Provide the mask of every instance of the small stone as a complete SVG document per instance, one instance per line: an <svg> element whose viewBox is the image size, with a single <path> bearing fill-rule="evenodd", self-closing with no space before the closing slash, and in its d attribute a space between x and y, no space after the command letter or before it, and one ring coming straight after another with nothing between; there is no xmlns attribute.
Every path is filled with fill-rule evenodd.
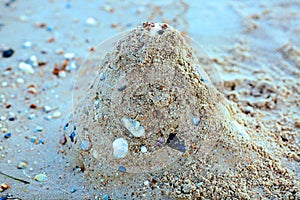
<svg viewBox="0 0 300 200"><path fill-rule="evenodd" d="M147 151L147 147L146 146L142 146L141 148L141 152L144 153L148 152Z"/></svg>
<svg viewBox="0 0 300 200"><path fill-rule="evenodd" d="M126 172L126 168L123 166L119 166L118 170L125 173Z"/></svg>
<svg viewBox="0 0 300 200"><path fill-rule="evenodd" d="M67 142L67 140L65 134L63 134L60 138L59 142L61 145L65 145Z"/></svg>
<svg viewBox="0 0 300 200"><path fill-rule="evenodd" d="M45 106L44 105L43 110L45 113L48 113L53 109L49 106Z"/></svg>
<svg viewBox="0 0 300 200"><path fill-rule="evenodd" d="M80 145L82 150L85 151L89 150L90 148L90 142L86 140L84 140L80 143L82 144Z"/></svg>
<svg viewBox="0 0 300 200"><path fill-rule="evenodd" d="M22 46L22 47L26 49L31 47L32 45L33 44L29 41L25 41Z"/></svg>
<svg viewBox="0 0 300 200"><path fill-rule="evenodd" d="M105 80L105 76L103 72L100 74L100 79L101 81Z"/></svg>
<svg viewBox="0 0 300 200"><path fill-rule="evenodd" d="M40 174L36 175L34 179L39 182L43 182L47 181L47 175L45 174Z"/></svg>
<svg viewBox="0 0 300 200"><path fill-rule="evenodd" d="M65 78L67 75L66 71L59 71L58 76L61 78Z"/></svg>
<svg viewBox="0 0 300 200"><path fill-rule="evenodd" d="M77 189L73 188L71 189L71 193L73 193L77 191Z"/></svg>
<svg viewBox="0 0 300 200"><path fill-rule="evenodd" d="M16 81L16 83L23 84L24 83L24 79L20 78L17 78Z"/></svg>
<svg viewBox="0 0 300 200"><path fill-rule="evenodd" d="M122 91L126 89L126 85L122 85L124 86L120 86L118 89L118 91Z"/></svg>
<svg viewBox="0 0 300 200"><path fill-rule="evenodd" d="M149 181L147 179L145 182L144 180L144 185L147 186L149 185Z"/></svg>
<svg viewBox="0 0 300 200"><path fill-rule="evenodd" d="M33 67L37 67L38 65L37 57L34 55L30 56L30 57L26 62L26 63L31 65Z"/></svg>
<svg viewBox="0 0 300 200"><path fill-rule="evenodd" d="M64 57L66 60L71 60L75 58L75 54L73 53L66 53L65 52Z"/></svg>
<svg viewBox="0 0 300 200"><path fill-rule="evenodd" d="M57 118L61 117L61 112L57 111L56 110L53 114L54 119L55 118Z"/></svg>
<svg viewBox="0 0 300 200"><path fill-rule="evenodd" d="M32 120L36 118L36 115L33 113L32 113L28 115L28 119Z"/></svg>
<svg viewBox="0 0 300 200"><path fill-rule="evenodd" d="M6 50L2 52L2 56L3 58L7 58L11 57L14 53L14 50L13 49L10 49Z"/></svg>
<svg viewBox="0 0 300 200"><path fill-rule="evenodd" d="M73 131L70 136L71 142L74 142L75 134L75 132Z"/></svg>
<svg viewBox="0 0 300 200"><path fill-rule="evenodd" d="M104 200L109 200L109 196L106 194L104 194L102 198Z"/></svg>
<svg viewBox="0 0 300 200"><path fill-rule="evenodd" d="M144 127L140 125L140 122L136 120L129 117L123 117L121 120L126 129L133 135L136 137L141 137L145 135L145 131Z"/></svg>
<svg viewBox="0 0 300 200"><path fill-rule="evenodd" d="M18 169L24 169L28 167L28 163L24 161L20 162L17 166Z"/></svg>
<svg viewBox="0 0 300 200"><path fill-rule="evenodd" d="M24 72L32 74L34 73L34 70L31 65L24 62L20 62L19 65L19 69Z"/></svg>
<svg viewBox="0 0 300 200"><path fill-rule="evenodd" d="M97 21L93 18L91 17L87 19L86 22L87 25L93 26L97 24Z"/></svg>
<svg viewBox="0 0 300 200"><path fill-rule="evenodd" d="M128 143L125 139L121 138L116 139L113 143L113 150L114 150L113 154L115 158L123 158L127 155L128 151Z"/></svg>
<svg viewBox="0 0 300 200"><path fill-rule="evenodd" d="M4 136L5 139L7 139L11 137L11 133L6 133Z"/></svg>
<svg viewBox="0 0 300 200"><path fill-rule="evenodd" d="M43 131L43 127L39 126L38 125L34 131L35 132L42 132Z"/></svg>
<svg viewBox="0 0 300 200"><path fill-rule="evenodd" d="M192 119L193 124L196 126L198 126L200 122L200 117L195 117L195 115Z"/></svg>

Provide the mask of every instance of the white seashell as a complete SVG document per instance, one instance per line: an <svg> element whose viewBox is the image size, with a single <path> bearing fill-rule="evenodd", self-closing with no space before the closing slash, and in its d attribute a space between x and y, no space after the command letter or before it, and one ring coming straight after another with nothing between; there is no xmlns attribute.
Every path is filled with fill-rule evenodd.
<svg viewBox="0 0 300 200"><path fill-rule="evenodd" d="M123 117L121 120L126 129L133 135L136 137L141 137L145 135L145 131L144 127L140 125L140 122L129 117Z"/></svg>
<svg viewBox="0 0 300 200"><path fill-rule="evenodd" d="M116 139L113 143L113 154L115 158L123 158L127 155L128 151L128 143L125 139L121 138Z"/></svg>

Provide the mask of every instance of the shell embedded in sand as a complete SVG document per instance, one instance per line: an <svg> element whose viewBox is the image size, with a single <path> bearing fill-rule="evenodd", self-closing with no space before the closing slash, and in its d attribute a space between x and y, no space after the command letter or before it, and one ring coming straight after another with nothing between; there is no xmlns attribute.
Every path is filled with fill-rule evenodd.
<svg viewBox="0 0 300 200"><path fill-rule="evenodd" d="M130 133L136 137L141 137L145 135L145 129L140 124L137 120L132 119L129 117L123 117L121 120L123 124Z"/></svg>
<svg viewBox="0 0 300 200"><path fill-rule="evenodd" d="M115 158L123 158L127 155L128 151L128 143L125 139L121 138L116 139L113 143L113 154Z"/></svg>

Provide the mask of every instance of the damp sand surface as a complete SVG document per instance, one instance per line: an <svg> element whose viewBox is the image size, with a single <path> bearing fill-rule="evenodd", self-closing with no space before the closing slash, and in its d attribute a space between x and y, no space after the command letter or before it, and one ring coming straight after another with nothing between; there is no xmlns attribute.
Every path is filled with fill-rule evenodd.
<svg viewBox="0 0 300 200"><path fill-rule="evenodd" d="M100 198L137 199L154 197L158 199L217 198L229 197L234 198L299 198L299 81L299 60L300 44L297 36L299 32L299 17L295 12L300 5L295 1L260 4L230 2L203 4L203 8L190 2L183 4L168 2L156 5L163 10L163 19L154 18L156 22L167 19L169 24L190 35L206 49L211 59L202 58L201 62L217 88L224 96L225 107L218 109L224 116L224 123L229 121L235 125L234 131L220 137L219 141L205 151L196 151L181 157L172 164L160 171L133 175L122 170L106 169L113 174L99 178L100 185L97 190L86 186L85 177L81 169L66 162L66 158L62 156L59 141L64 144L64 129L72 109L72 96L73 78L84 57L94 45L111 34L127 29L128 24L140 25L135 20L135 15L143 15L144 21L154 19L143 12L143 5L134 4L133 13L127 16L129 24L122 23L117 15L125 15L123 9L130 6L116 3L101 5L95 2L82 5L51 2L46 10L37 2L27 4L16 1L7 6L1 5L5 11L1 23L0 31L3 49L13 48L15 52L10 58L1 58L1 125L2 137L0 141L1 151L1 171L30 182L27 184L1 175L1 183L7 182L10 187L0 194L4 196L8 193L23 199L67 199ZM207 10L203 17L215 23L221 14L234 25L228 30L221 22L214 26L203 25L194 17L199 9ZM86 76L95 72L99 62L96 52L84 64L95 71L86 71ZM81 97L90 80L86 80L77 90ZM96 14L100 8L102 17L112 16L110 21L102 21ZM73 15L80 12L79 7L90 11L91 15ZM30 70L19 67L20 61L29 64L34 71ZM159 11L152 5L146 7L155 15ZM91 23L90 17L94 18L100 23ZM64 54L69 52L75 53L74 57ZM31 41L32 45L25 44L26 39ZM200 155L207 153L204 160ZM37 64L31 54L37 57ZM172 11L177 20L172 19ZM37 11L40 6L44 12ZM22 35L17 33L27 31Z"/></svg>

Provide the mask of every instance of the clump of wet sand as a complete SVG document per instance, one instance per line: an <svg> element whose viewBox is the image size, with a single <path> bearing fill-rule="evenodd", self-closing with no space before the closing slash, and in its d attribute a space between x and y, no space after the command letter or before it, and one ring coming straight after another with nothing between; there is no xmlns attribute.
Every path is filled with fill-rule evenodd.
<svg viewBox="0 0 300 200"><path fill-rule="evenodd" d="M71 138L66 144L66 156L74 166L79 166L83 172L85 185L90 195L99 189L110 195L112 199L132 198L155 199L236 198L249 199L266 197L271 198L288 198L299 197L299 183L292 172L281 166L277 155L270 152L256 142L259 133L250 125L254 123L237 105L229 101L207 80L193 50L178 31L166 24L146 23L129 32L116 43L112 51L107 54L100 64L96 78L92 82L85 95L74 109L71 120L76 128L72 129Z"/></svg>

